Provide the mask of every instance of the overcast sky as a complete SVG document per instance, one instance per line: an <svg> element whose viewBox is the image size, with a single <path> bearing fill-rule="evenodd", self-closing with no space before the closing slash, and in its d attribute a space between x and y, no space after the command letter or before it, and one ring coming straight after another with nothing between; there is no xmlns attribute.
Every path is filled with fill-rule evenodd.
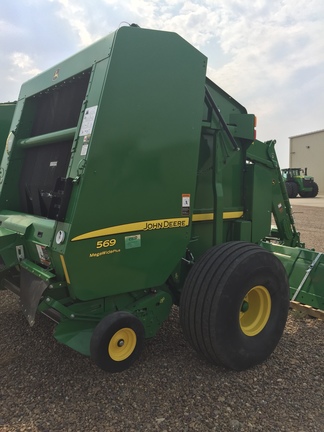
<svg viewBox="0 0 324 432"><path fill-rule="evenodd" d="M16 100L22 83L118 28L122 22L136 23L142 27L176 32L205 54L208 58L208 76L258 118L258 138L262 140L277 139L276 149L282 166L288 164L289 137L318 130L324 129L324 0L194 0L185 2L176 0L2 0L0 4L0 66L1 89L0 102Z"/></svg>

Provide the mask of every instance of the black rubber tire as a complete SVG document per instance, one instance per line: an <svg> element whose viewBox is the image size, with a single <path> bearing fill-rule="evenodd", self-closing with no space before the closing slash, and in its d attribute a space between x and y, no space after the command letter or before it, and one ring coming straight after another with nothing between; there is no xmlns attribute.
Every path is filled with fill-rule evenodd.
<svg viewBox="0 0 324 432"><path fill-rule="evenodd" d="M260 363L267 359L274 350L282 335L287 318L289 306L289 286L286 272L281 262L271 253L256 245L243 242L230 242L209 249L192 268L185 282L180 300L180 320L184 335L196 351L211 363L218 364L234 370L244 370ZM240 322L240 314L244 298L250 289L259 285L266 287L271 299L271 309L270 314L263 329L254 336L247 336L242 330Z"/></svg>
<svg viewBox="0 0 324 432"><path fill-rule="evenodd" d="M319 189L318 185L315 181L313 184L312 192L310 194L311 197L316 197L318 195Z"/></svg>
<svg viewBox="0 0 324 432"><path fill-rule="evenodd" d="M291 185L291 196L289 197L293 198L296 198L298 194L298 185L296 183L292 182Z"/></svg>
<svg viewBox="0 0 324 432"><path fill-rule="evenodd" d="M90 354L91 358L99 368L112 373L124 371L130 367L139 356L144 346L145 332L142 322L136 317L128 312L119 311L111 314L102 319L96 327L93 333L90 344ZM128 354L126 351L127 357L124 359L117 361L110 355L108 347L114 336L120 331L124 331L125 330L130 331L134 338L134 349ZM122 345L120 349L124 349Z"/></svg>
<svg viewBox="0 0 324 432"><path fill-rule="evenodd" d="M291 198L292 192L292 184L294 183L290 182L285 182L285 184L287 192L289 198Z"/></svg>
<svg viewBox="0 0 324 432"><path fill-rule="evenodd" d="M312 186L312 191L308 192L301 192L299 193L302 198L309 198L316 197L318 195L319 189L318 184L314 182Z"/></svg>

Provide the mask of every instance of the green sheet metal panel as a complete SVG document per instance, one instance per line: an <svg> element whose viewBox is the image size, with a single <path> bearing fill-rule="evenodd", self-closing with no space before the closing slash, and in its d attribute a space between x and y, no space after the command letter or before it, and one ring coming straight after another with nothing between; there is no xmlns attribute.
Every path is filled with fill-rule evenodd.
<svg viewBox="0 0 324 432"><path fill-rule="evenodd" d="M83 154L79 162L80 181L74 185L74 203L70 204L69 214L71 229L66 244L57 250L64 252L73 295L81 299L86 299L162 285L184 253L190 236L189 213L192 209L183 204L184 196L194 199L197 164L203 106L206 59L203 55L176 34L124 27L117 31L110 58L106 65L106 73L94 70L85 108L85 115L93 116L93 130L80 131L75 156ZM129 247L134 237L133 247Z"/></svg>
<svg viewBox="0 0 324 432"><path fill-rule="evenodd" d="M275 254L285 267L289 279L290 291L290 297L292 300L297 290L298 291L295 300L299 302L324 311L323 285L324 271L324 254L312 250L273 244L266 242L260 242L261 246Z"/></svg>
<svg viewBox="0 0 324 432"><path fill-rule="evenodd" d="M255 243L269 234L269 228L271 224L272 185L273 177L272 171L268 168L264 166L255 164L246 164L246 175L244 196L246 197L246 206L245 217L252 222L251 242Z"/></svg>
<svg viewBox="0 0 324 432"><path fill-rule="evenodd" d="M66 96L64 103L56 105L49 103L42 107L39 101L42 99L46 100L51 94L55 95L60 93L62 89L70 87L85 74L89 74L89 79L92 70L98 69L100 64L106 61L110 54L115 36L114 32L74 55L59 64L52 67L26 82L22 86L19 95L15 112L12 121L11 130L13 130L15 138L13 144L12 150L9 155L5 153L1 166L0 177L0 208L5 208L17 211L23 211L21 208L21 200L18 192L20 175L16 174L22 172L25 155L25 149L20 143L33 136L36 122L41 115L45 116L45 124L46 122L46 116L50 117L54 117L60 116L60 111L64 108L68 111L72 106L72 101ZM77 118L72 126L77 127L78 121L82 115L81 109L78 109ZM71 164L73 161L74 152L72 147ZM56 130L61 129L57 125ZM75 161L77 166L79 161ZM46 132L52 132L51 129ZM85 99L86 95L82 98Z"/></svg>
<svg viewBox="0 0 324 432"><path fill-rule="evenodd" d="M63 83L67 80L90 68L95 64L102 61L110 56L116 33L114 32L94 43L88 47L66 59L62 63L57 64L33 78L23 84L19 96L19 100L34 96L40 92L57 86Z"/></svg>

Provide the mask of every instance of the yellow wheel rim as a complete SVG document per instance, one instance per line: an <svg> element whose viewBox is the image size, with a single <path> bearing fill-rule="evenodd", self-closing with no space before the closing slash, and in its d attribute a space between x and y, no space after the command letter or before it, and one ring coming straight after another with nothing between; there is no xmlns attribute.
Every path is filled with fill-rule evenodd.
<svg viewBox="0 0 324 432"><path fill-rule="evenodd" d="M130 328L122 328L114 334L109 343L108 348L108 353L111 359L115 361L122 361L128 358L133 352L136 346L137 340L136 333Z"/></svg>
<svg viewBox="0 0 324 432"><path fill-rule="evenodd" d="M243 301L241 305L240 316L240 326L243 333L248 336L254 336L260 333L264 328L268 322L271 310L271 298L268 290L263 286L255 286L248 292Z"/></svg>

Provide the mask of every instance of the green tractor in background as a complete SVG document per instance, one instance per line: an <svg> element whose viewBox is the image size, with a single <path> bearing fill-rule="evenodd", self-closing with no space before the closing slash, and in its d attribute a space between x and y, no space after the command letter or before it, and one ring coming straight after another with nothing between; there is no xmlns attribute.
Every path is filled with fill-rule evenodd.
<svg viewBox="0 0 324 432"><path fill-rule="evenodd" d="M281 170L283 178L285 182L287 191L289 198L296 198L298 194L303 198L313 197L317 196L319 191L318 184L314 181L314 177L308 176L306 167L304 171L302 168L286 168Z"/></svg>

